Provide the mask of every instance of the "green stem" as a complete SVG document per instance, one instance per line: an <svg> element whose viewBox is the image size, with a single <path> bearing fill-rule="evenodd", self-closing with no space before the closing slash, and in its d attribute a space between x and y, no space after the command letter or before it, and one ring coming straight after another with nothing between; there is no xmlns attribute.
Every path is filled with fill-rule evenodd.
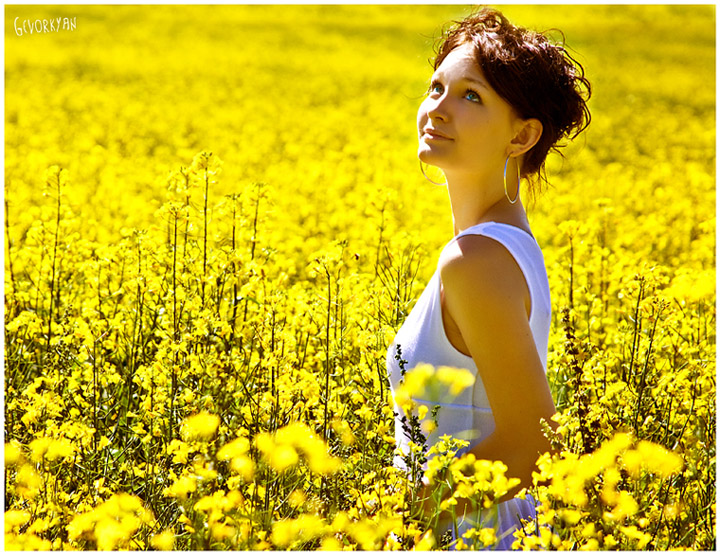
<svg viewBox="0 0 720 555"><path fill-rule="evenodd" d="M207 275L206 271L207 265L207 239L208 217L208 204L209 182L207 167L204 172L205 183L204 198L204 205L203 214L204 218L203 241L203 269L201 281L201 298L202 306L205 307L205 279Z"/></svg>
<svg viewBox="0 0 720 555"><path fill-rule="evenodd" d="M56 270L57 256L57 252L59 240L59 232L61 213L61 186L60 175L63 169L59 169L56 175L57 198L56 209L56 225L53 244L53 251L50 288L50 301L46 351L49 351L52 334L52 325L54 314L55 302L54 304Z"/></svg>
<svg viewBox="0 0 720 555"><path fill-rule="evenodd" d="M7 195L7 188L4 202L5 212L5 226L7 246L6 253L10 278L12 286L13 296L11 302L12 309L10 311L10 318L14 317L17 306L15 301L16 285L13 264L11 246L10 228L9 209L9 203Z"/></svg>

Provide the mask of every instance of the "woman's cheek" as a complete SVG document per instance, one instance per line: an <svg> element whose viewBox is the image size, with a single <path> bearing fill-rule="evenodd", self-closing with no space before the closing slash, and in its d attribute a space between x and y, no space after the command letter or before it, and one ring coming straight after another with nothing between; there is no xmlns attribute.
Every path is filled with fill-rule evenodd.
<svg viewBox="0 0 720 555"><path fill-rule="evenodd" d="M422 130L427 122L427 113L422 110L422 104L417 116L417 130L419 138L422 134Z"/></svg>

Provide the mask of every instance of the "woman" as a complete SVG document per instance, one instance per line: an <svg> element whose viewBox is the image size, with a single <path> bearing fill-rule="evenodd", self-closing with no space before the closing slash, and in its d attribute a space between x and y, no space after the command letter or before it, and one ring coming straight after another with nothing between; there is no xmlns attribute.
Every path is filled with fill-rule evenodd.
<svg viewBox="0 0 720 555"><path fill-rule="evenodd" d="M437 407L437 429L428 439L429 444L445 433L470 439L469 451L479 459L502 460L508 467L507 475L521 479L520 486L503 499L492 512L499 549L510 549L519 518L533 518L535 509L532 497L511 498L522 487L531 486L531 474L539 454L551 449L541 430L541 418L548 422L556 410L545 375L550 321L549 287L542 254L532 234L520 196L520 180L536 186L543 178L544 161L551 148L556 151L562 138L575 138L591 121L586 102L591 90L581 67L561 46L553 45L544 35L514 26L499 11L485 8L446 30L436 56L430 89L418 112L419 161L443 170L450 198L455 236L440 253L437 270L388 351L388 368L393 389L401 382L403 371L423 363L469 369L476 374L475 386L461 399L431 400L415 399L416 403ZM408 435L403 431L402 412L397 406L396 439L403 452L408 451ZM479 519L467 514L453 538L457 539Z"/></svg>

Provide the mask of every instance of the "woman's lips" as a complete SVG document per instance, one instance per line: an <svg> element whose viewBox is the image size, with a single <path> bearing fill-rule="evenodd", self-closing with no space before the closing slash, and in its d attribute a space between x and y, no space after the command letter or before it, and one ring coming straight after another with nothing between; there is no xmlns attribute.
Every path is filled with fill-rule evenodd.
<svg viewBox="0 0 720 555"><path fill-rule="evenodd" d="M452 140L450 137L434 129L430 128L423 128L423 138L426 138L434 140Z"/></svg>

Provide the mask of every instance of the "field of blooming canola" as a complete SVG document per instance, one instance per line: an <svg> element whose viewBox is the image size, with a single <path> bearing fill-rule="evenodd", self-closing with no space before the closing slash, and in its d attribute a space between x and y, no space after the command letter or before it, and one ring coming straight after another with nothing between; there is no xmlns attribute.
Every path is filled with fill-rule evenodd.
<svg viewBox="0 0 720 555"><path fill-rule="evenodd" d="M407 432L415 439L409 476L395 471L392 403L385 371L385 350L422 289L452 231L446 191L425 182L417 166L415 114L431 73L427 60L440 25L469 11L458 6L6 6L5 216L5 549L378 550L447 548L447 539L432 534L433 517L421 511L418 465L434 452L427 472L442 508L451 510L460 497L487 508L515 485L500 462L453 456L463 443L451 437L431 447L422 443L433 416L413 408L411 397L469 385L461 369L409 368L398 399L408 410ZM538 518L515 537L518 549L715 549L715 7L711 6L506 6L510 20L536 29L561 28L593 84L591 128L547 165L551 186L528 205L531 224L545 256L554 306L547 371L558 410L556 431L547 429L557 453L540 456L533 493L540 503ZM76 29L51 33L14 34L11 22L76 17ZM483 526L467 534L457 548L491 545L496 533Z"/></svg>

